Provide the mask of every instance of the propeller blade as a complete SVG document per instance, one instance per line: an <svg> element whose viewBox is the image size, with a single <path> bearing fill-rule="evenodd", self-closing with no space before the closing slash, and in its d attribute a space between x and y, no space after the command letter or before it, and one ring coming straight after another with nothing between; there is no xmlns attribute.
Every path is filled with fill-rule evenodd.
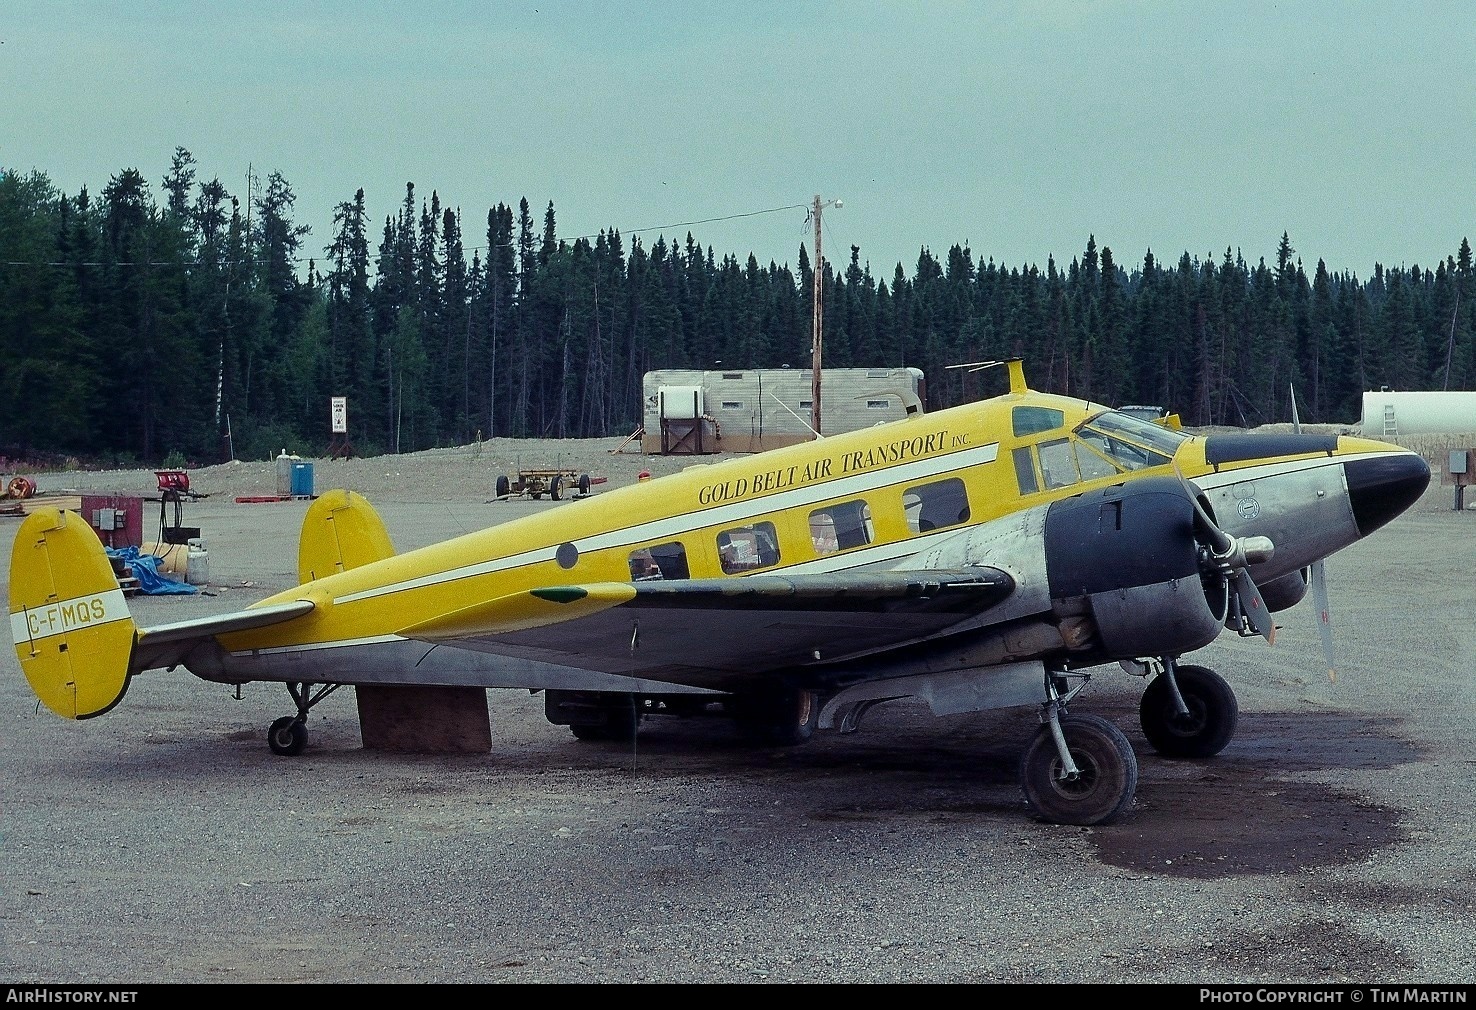
<svg viewBox="0 0 1476 1010"><path fill-rule="evenodd" d="M1330 614L1324 560L1318 559L1311 567L1311 587L1317 612L1318 629L1320 633L1324 655L1327 663L1330 681L1336 681L1333 641L1330 623Z"/></svg>
<svg viewBox="0 0 1476 1010"><path fill-rule="evenodd" d="M1176 474L1183 485L1186 493L1194 509L1196 517L1196 528L1204 535L1212 541L1212 550L1219 555L1229 554L1233 546L1233 539L1220 528L1209 515L1200 500L1199 489L1176 468Z"/></svg>
<svg viewBox="0 0 1476 1010"><path fill-rule="evenodd" d="M1234 586L1241 605L1241 610L1252 630L1266 638L1268 642L1274 644L1275 626L1270 613L1254 582L1245 568L1236 569L1234 577Z"/></svg>

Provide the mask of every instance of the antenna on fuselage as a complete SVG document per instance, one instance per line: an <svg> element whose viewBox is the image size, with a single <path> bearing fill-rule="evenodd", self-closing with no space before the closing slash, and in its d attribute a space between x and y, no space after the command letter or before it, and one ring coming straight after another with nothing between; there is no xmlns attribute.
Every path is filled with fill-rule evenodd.
<svg viewBox="0 0 1476 1010"><path fill-rule="evenodd" d="M1010 393L1017 394L1028 392L1028 387L1024 375L1022 358L1005 359L953 364L944 367L948 369L967 369L969 374L1001 365L1007 365L1009 370Z"/></svg>

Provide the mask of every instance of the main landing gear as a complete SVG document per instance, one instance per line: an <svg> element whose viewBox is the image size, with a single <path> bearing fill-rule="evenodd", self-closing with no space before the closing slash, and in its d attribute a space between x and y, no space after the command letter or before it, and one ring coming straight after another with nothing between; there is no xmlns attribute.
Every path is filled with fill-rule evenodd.
<svg viewBox="0 0 1476 1010"><path fill-rule="evenodd" d="M1083 687L1088 675L1059 672L1048 675L1048 700L1042 709L1042 726L1026 750L1021 766L1022 787L1028 802L1043 819L1063 824L1090 825L1111 823L1131 805L1138 778L1138 763L1127 737L1110 721L1091 715L1066 715L1066 703ZM1228 683L1212 670L1197 665L1179 665L1172 656L1123 665L1139 675L1153 675L1140 701L1140 725L1151 746L1165 758L1202 759L1220 753L1233 737L1238 719L1238 703ZM1070 687L1072 677L1079 677L1082 683Z"/></svg>
<svg viewBox="0 0 1476 1010"><path fill-rule="evenodd" d="M338 688L339 684L317 685L287 682L286 686L297 706L298 712L295 716L284 716L274 721L268 730L267 741L272 753L281 756L296 756L305 749L308 738L306 719L311 708Z"/></svg>
<svg viewBox="0 0 1476 1010"><path fill-rule="evenodd" d="M1094 825L1110 823L1125 811L1135 796L1138 774L1137 759L1126 736L1112 722L1094 715L1067 716L1064 703L1085 685L1086 676L1081 674L1081 683L1068 689L1068 674L1048 675L1049 698L1042 711L1043 724L1029 745L1021 762L1021 786L1031 807L1045 820L1071 825Z"/></svg>

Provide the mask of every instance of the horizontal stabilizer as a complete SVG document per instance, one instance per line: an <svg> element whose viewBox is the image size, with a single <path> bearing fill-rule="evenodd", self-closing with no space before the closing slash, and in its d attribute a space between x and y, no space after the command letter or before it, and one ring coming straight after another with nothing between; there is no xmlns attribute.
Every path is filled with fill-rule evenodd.
<svg viewBox="0 0 1476 1010"><path fill-rule="evenodd" d="M130 672L175 666L200 642L221 635L274 625L309 614L316 605L310 600L298 600L254 608L243 611L166 624L139 630Z"/></svg>

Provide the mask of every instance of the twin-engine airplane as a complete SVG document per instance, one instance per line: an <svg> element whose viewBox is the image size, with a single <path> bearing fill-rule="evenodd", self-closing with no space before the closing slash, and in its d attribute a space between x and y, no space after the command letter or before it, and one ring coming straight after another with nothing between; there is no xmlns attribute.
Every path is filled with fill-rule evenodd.
<svg viewBox="0 0 1476 1010"><path fill-rule="evenodd" d="M817 728L854 731L867 708L890 699L921 697L940 715L1031 705L1043 723L1021 758L1022 792L1041 819L1070 824L1110 823L1133 802L1138 764L1126 735L1107 719L1074 711L1093 667L1115 663L1147 679L1139 711L1146 740L1168 758L1207 758L1228 745L1237 725L1237 699L1220 675L1179 660L1226 631L1273 638L1272 614L1302 600L1326 556L1377 530L1410 506L1427 486L1431 470L1419 455L1376 440L1296 432L1194 435L1085 401L1031 391L1016 359L1007 395L781 449L688 469L399 555L370 503L349 490L324 493L306 511L299 549L300 586L232 614L138 629L95 534L76 513L40 508L20 525L11 564L10 611L18 659L35 694L56 714L83 720L115 707L136 673L181 667L212 683L284 682L298 707L269 728L271 750L292 755L304 749L309 708L338 685L365 692L497 688L543 690L547 717L582 738L631 739L644 716L725 713L766 744L800 743Z"/></svg>

